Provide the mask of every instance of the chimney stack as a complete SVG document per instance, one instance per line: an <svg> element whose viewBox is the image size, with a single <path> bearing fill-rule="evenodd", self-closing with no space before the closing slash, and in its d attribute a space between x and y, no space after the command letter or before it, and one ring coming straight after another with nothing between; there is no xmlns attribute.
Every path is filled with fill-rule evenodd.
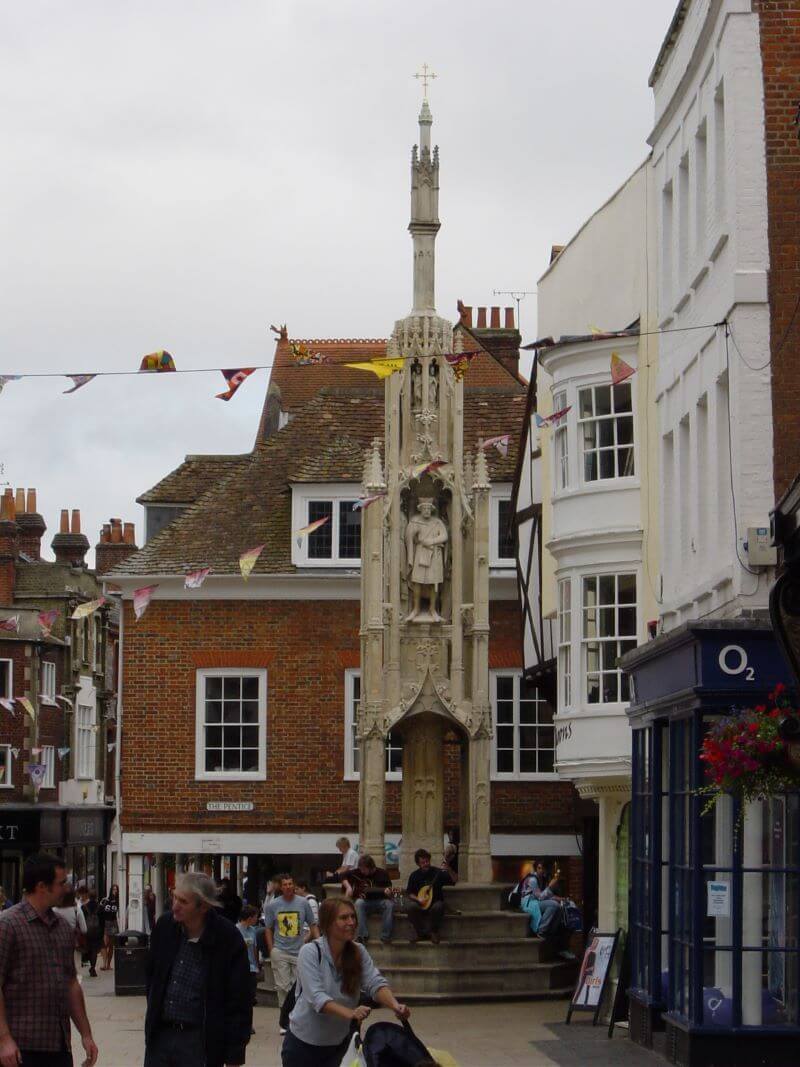
<svg viewBox="0 0 800 1067"><path fill-rule="evenodd" d="M504 309L504 325L501 326L501 308L493 306L489 309L490 317L487 326L487 308L478 307L477 324L472 331L484 348L517 379L519 374L519 352L521 337L514 321L514 309L510 307Z"/></svg>
<svg viewBox="0 0 800 1067"><path fill-rule="evenodd" d="M61 509L60 532L53 537L52 546L57 562L67 564L78 567L85 566L85 556L90 546L87 537L80 532L80 510L72 510L72 521L70 526L68 509Z"/></svg>
<svg viewBox="0 0 800 1067"><path fill-rule="evenodd" d="M13 606L18 548L19 530L16 520L16 509L13 491L9 488L4 491L0 507L0 604L9 607Z"/></svg>
<svg viewBox="0 0 800 1067"><path fill-rule="evenodd" d="M47 528L44 519L37 511L37 495L35 489L28 489L26 497L22 490L17 490L17 501L23 496L23 506L21 511L17 504L17 522L19 529L19 551L32 560L37 561L41 560L41 544L42 538Z"/></svg>
<svg viewBox="0 0 800 1067"><path fill-rule="evenodd" d="M510 307L505 307L505 324L504 328L507 330L515 330L514 309Z"/></svg>
<svg viewBox="0 0 800 1067"><path fill-rule="evenodd" d="M492 329L500 329L500 308L496 306L491 307L490 328Z"/></svg>
<svg viewBox="0 0 800 1067"><path fill-rule="evenodd" d="M97 575L101 576L111 571L129 556L138 550L135 540L135 525L131 522L125 522L124 527L121 519L113 518L104 524L100 533L100 539L95 549L96 564L95 569Z"/></svg>
<svg viewBox="0 0 800 1067"><path fill-rule="evenodd" d="M486 307L478 307L477 312L477 329L486 329L487 325L486 318Z"/></svg>

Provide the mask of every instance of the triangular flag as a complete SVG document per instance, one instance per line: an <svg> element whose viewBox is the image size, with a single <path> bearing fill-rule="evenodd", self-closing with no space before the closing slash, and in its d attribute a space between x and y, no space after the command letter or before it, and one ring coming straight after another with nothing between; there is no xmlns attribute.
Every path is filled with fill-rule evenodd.
<svg viewBox="0 0 800 1067"><path fill-rule="evenodd" d="M355 501L352 506L352 511L360 510L364 510L369 507L371 503L386 496L386 492L381 492L373 495L362 497Z"/></svg>
<svg viewBox="0 0 800 1067"><path fill-rule="evenodd" d="M57 750L59 758L63 759L69 754L70 750L69 746L65 747L62 747Z"/></svg>
<svg viewBox="0 0 800 1067"><path fill-rule="evenodd" d="M426 463L420 464L412 468L410 478L420 479L424 474L438 469L446 465L445 461L440 460L436 460Z"/></svg>
<svg viewBox="0 0 800 1067"><path fill-rule="evenodd" d="M248 579L265 545L261 544L242 553L239 558L240 569L242 577L245 581Z"/></svg>
<svg viewBox="0 0 800 1067"><path fill-rule="evenodd" d="M154 591L158 588L158 584L155 584L134 590L133 595L133 606L135 617L137 621L141 618L147 609L152 598Z"/></svg>
<svg viewBox="0 0 800 1067"><path fill-rule="evenodd" d="M537 413L535 413L535 423L537 428L543 428L547 427L548 423L548 418L544 417Z"/></svg>
<svg viewBox="0 0 800 1067"><path fill-rule="evenodd" d="M588 328L591 334L596 335L601 335L607 332L595 325L589 324Z"/></svg>
<svg viewBox="0 0 800 1067"><path fill-rule="evenodd" d="M330 521L330 516L324 516L324 517L309 524L295 531L294 532L298 547L302 546L302 538L309 535Z"/></svg>
<svg viewBox="0 0 800 1067"><path fill-rule="evenodd" d="M93 380L96 376L96 374L69 374L65 375L73 381L73 387L64 391L64 395L73 393Z"/></svg>
<svg viewBox="0 0 800 1067"><path fill-rule="evenodd" d="M116 742L111 742L107 744L107 750L109 753L113 751L114 750L116 746Z"/></svg>
<svg viewBox="0 0 800 1067"><path fill-rule="evenodd" d="M0 630L14 633L18 632L20 616L18 614L13 616L8 617L0 622Z"/></svg>
<svg viewBox="0 0 800 1067"><path fill-rule="evenodd" d="M0 706L4 707L8 711L12 714L12 716L16 717L16 712L15 712L12 699L4 698L0 698Z"/></svg>
<svg viewBox="0 0 800 1067"><path fill-rule="evenodd" d="M446 362L453 368L455 378L458 382L463 379L468 371L470 362L478 353L473 352L469 353L449 354L445 356Z"/></svg>
<svg viewBox="0 0 800 1067"><path fill-rule="evenodd" d="M38 791L42 787L46 772L47 769L45 765L36 763L30 763L28 766L28 773L35 790Z"/></svg>
<svg viewBox="0 0 800 1067"><path fill-rule="evenodd" d="M42 631L43 636L50 636L54 624L58 616L58 610L54 609L37 614L37 621Z"/></svg>
<svg viewBox="0 0 800 1067"><path fill-rule="evenodd" d="M511 434L505 434L485 439L480 446L485 450L487 447L494 446L501 455L506 457L508 454L510 438Z"/></svg>
<svg viewBox="0 0 800 1067"><path fill-rule="evenodd" d="M371 372L381 379L387 378L393 373L403 370L404 358L384 358L365 362L346 363L345 366L353 369Z"/></svg>
<svg viewBox="0 0 800 1067"><path fill-rule="evenodd" d="M329 358L324 354L318 351L313 353L301 342L290 342L290 349L294 363L299 366L312 365L316 365L330 362Z"/></svg>
<svg viewBox="0 0 800 1067"><path fill-rule="evenodd" d="M30 700L24 697L16 697L15 699L17 703L21 705L25 711L35 723L36 720L36 712Z"/></svg>
<svg viewBox="0 0 800 1067"><path fill-rule="evenodd" d="M230 400L238 389L250 375L254 372L256 368L241 368L239 369L222 369L221 372L225 378L228 384L228 391L216 395L216 397L225 401Z"/></svg>
<svg viewBox="0 0 800 1067"><path fill-rule="evenodd" d="M105 597L101 597L95 600L87 602L78 606L72 614L71 619L76 620L84 618L95 612L105 604Z"/></svg>
<svg viewBox="0 0 800 1067"><path fill-rule="evenodd" d="M558 423L571 409L571 404L553 413L549 416L547 421L552 425Z"/></svg>
<svg viewBox="0 0 800 1067"><path fill-rule="evenodd" d="M613 385L617 385L629 378L635 373L635 369L623 360L616 352L612 352L611 357L611 376Z"/></svg>
<svg viewBox="0 0 800 1067"><path fill-rule="evenodd" d="M200 588L211 571L212 568L208 567L188 572L185 576L185 589L195 589Z"/></svg>
<svg viewBox="0 0 800 1067"><path fill-rule="evenodd" d="M2 393L4 386L11 381L18 380L23 376L17 375L0 375L0 393Z"/></svg>
<svg viewBox="0 0 800 1067"><path fill-rule="evenodd" d="M15 759L18 759L20 755L21 750L19 748L13 747L12 746L11 751Z"/></svg>
<svg viewBox="0 0 800 1067"><path fill-rule="evenodd" d="M170 353L164 350L159 351L143 357L140 365L139 372L176 372L176 367L173 358Z"/></svg>

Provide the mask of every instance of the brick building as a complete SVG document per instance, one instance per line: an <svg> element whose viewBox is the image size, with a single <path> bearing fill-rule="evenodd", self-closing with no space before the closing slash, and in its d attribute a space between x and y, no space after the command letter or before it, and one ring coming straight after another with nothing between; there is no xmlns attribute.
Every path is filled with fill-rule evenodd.
<svg viewBox="0 0 800 1067"><path fill-rule="evenodd" d="M115 730L118 623L118 604L109 602L87 618L71 620L75 607L102 596L102 582L84 561L90 543L80 529L80 513L62 511L59 531L52 540L55 561L42 560L41 547L47 524L37 510L36 490L5 490L0 513L0 621L11 625L0 632L0 744L0 882L10 898L20 899L22 862L41 847L64 856L72 879L106 890L107 859L113 815ZM112 520L97 547L98 568L135 550L132 525ZM42 785L35 790L29 766L44 767ZM32 717L19 698L29 701ZM54 611L53 619L40 616Z"/></svg>

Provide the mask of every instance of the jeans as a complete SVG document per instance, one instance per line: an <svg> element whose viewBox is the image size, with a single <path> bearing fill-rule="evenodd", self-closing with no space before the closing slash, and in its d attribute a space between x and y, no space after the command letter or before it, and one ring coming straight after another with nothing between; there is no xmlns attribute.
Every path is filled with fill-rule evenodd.
<svg viewBox="0 0 800 1067"><path fill-rule="evenodd" d="M144 1067L197 1067L202 1067L206 1061L202 1027L182 1031L165 1026L159 1026L152 1041L146 1048Z"/></svg>
<svg viewBox="0 0 800 1067"><path fill-rule="evenodd" d="M539 924L538 931L539 935L546 937L556 932L561 919L561 904L555 900L539 898L538 902L541 912L541 920Z"/></svg>
<svg viewBox="0 0 800 1067"><path fill-rule="evenodd" d="M388 941L392 937L394 913L394 902L389 897L382 900L365 900L359 899L354 902L358 919L358 937L364 942L368 941L369 934L367 916L371 913L379 912L382 917L382 923L380 936L382 941Z"/></svg>
<svg viewBox="0 0 800 1067"><path fill-rule="evenodd" d="M443 902L433 903L426 911L414 902L410 902L407 907L407 916L418 936L422 936L426 933L438 933L444 919L445 909Z"/></svg>
<svg viewBox="0 0 800 1067"><path fill-rule="evenodd" d="M290 1030L284 1039L281 1054L282 1067L339 1067L350 1042L349 1035L341 1044L334 1046L318 1046L309 1044L300 1040Z"/></svg>
<svg viewBox="0 0 800 1067"><path fill-rule="evenodd" d="M60 1052L44 1051L31 1051L21 1050L21 1058L22 1067L73 1067L74 1061L71 1053L65 1050Z"/></svg>
<svg viewBox="0 0 800 1067"><path fill-rule="evenodd" d="M296 979L297 971L297 955L289 953L277 948L273 947L270 958L279 1009L283 1004Z"/></svg>

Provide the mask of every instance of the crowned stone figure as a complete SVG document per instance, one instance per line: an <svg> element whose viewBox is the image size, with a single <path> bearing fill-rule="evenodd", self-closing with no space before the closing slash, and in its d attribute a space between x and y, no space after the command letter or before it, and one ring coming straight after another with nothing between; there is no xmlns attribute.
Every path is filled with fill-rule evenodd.
<svg viewBox="0 0 800 1067"><path fill-rule="evenodd" d="M408 522L405 533L405 544L408 563L408 580L412 595L412 609L406 621L442 621L437 611L437 598L444 576L445 547L448 541L448 530L443 520L434 514L436 507L434 499L430 497L421 497L417 504L417 513ZM429 601L429 613L423 617L421 613L423 596Z"/></svg>

